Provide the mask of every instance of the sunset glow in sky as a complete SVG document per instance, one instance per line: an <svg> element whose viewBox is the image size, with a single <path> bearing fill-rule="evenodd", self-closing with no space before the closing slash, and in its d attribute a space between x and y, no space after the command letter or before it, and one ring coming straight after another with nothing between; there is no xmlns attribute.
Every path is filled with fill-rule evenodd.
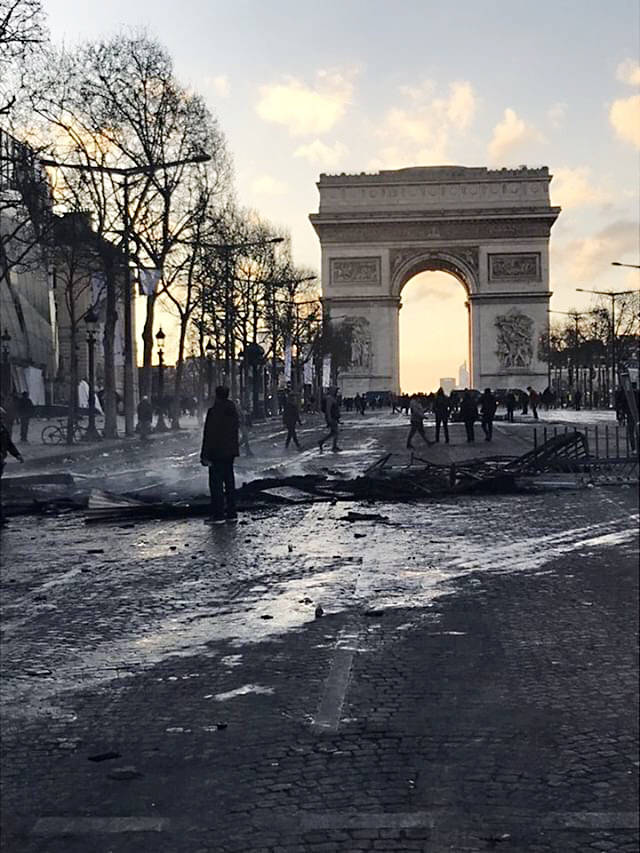
<svg viewBox="0 0 640 853"><path fill-rule="evenodd" d="M459 0L451 4L421 0L326 0L322 3L299 0L196 0L114 0L101 4L79 0L44 0L53 39L69 43L112 33L122 26L142 26L162 41L174 57L177 75L204 95L225 132L234 159L238 200L291 231L295 261L319 269L321 251L307 215L318 208L316 181L320 172L357 172L414 165L453 164L496 167L548 165L552 174L552 202L564 207L551 238L552 308L584 308L589 298L574 288L616 289L640 285L638 273L611 266L611 261L639 263L638 208L640 121L639 5L636 0L542 0L535 4L521 0ZM463 288L449 275L430 272L411 282L404 291L401 321L402 384L405 390L433 387L441 376L455 376L468 351Z"/></svg>

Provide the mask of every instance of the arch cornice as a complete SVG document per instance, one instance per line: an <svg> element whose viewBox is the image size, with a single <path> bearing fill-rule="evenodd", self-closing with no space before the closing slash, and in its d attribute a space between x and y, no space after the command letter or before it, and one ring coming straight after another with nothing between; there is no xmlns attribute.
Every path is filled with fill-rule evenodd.
<svg viewBox="0 0 640 853"><path fill-rule="evenodd" d="M461 282L470 296L479 293L479 254L478 247L456 246L456 247L400 249L391 249L390 254L390 292L392 296L399 296L404 286L410 278L421 272L428 271L442 271L450 273Z"/></svg>

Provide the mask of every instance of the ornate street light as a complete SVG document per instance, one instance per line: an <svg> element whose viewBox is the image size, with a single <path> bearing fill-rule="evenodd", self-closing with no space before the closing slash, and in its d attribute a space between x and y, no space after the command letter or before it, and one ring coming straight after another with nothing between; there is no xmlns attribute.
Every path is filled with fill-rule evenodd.
<svg viewBox="0 0 640 853"><path fill-rule="evenodd" d="M163 410L164 402L164 355L163 350L166 336L161 327L155 335L158 351L158 365L159 369L158 388L158 416L155 428L155 432L165 432L169 429L164 419L164 414Z"/></svg>
<svg viewBox="0 0 640 853"><path fill-rule="evenodd" d="M3 394L9 394L11 389L10 368L10 352L9 345L12 339L12 337L5 327L3 334L0 337L2 344L2 372L0 382Z"/></svg>
<svg viewBox="0 0 640 853"><path fill-rule="evenodd" d="M94 355L96 339L96 332L99 319L92 306L91 306L84 316L85 325L87 330L88 360L89 386L89 397L88 402L89 412L88 419L89 417L88 428L83 440L90 441L99 441L102 437L97 430L95 424L95 360Z"/></svg>
<svg viewBox="0 0 640 853"><path fill-rule="evenodd" d="M213 395L213 390L212 386L213 380L213 357L215 349L210 339L209 339L205 348L205 352L207 360L207 376L208 398L209 405L211 403Z"/></svg>

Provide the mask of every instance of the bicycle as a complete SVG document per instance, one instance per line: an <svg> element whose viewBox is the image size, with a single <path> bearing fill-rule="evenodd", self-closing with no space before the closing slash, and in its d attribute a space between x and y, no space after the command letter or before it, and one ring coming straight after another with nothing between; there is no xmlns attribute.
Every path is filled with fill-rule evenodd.
<svg viewBox="0 0 640 853"><path fill-rule="evenodd" d="M59 420L57 424L50 424L44 427L41 433L41 439L43 444L60 445L67 443L67 420ZM73 425L73 432L72 436L73 444L84 440L88 428L76 421Z"/></svg>

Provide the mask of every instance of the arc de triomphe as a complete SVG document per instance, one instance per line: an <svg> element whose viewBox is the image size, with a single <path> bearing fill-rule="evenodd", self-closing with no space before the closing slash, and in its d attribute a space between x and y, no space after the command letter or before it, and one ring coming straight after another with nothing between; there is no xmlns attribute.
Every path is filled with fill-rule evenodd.
<svg viewBox="0 0 640 853"><path fill-rule="evenodd" d="M547 385L547 365L538 359L538 340L547 329L549 293L548 237L561 208L550 206L548 167L492 170L481 167L412 167L361 175L319 175L319 212L309 217L321 241L323 302L327 316L339 322L353 318L355 333L351 367L339 380L345 396L366 391L399 390L399 314L402 288L416 274L429 269L452 273L464 286L468 294L470 374L473 388L533 387L540 391ZM425 340L425 361L429 356L429 344Z"/></svg>

